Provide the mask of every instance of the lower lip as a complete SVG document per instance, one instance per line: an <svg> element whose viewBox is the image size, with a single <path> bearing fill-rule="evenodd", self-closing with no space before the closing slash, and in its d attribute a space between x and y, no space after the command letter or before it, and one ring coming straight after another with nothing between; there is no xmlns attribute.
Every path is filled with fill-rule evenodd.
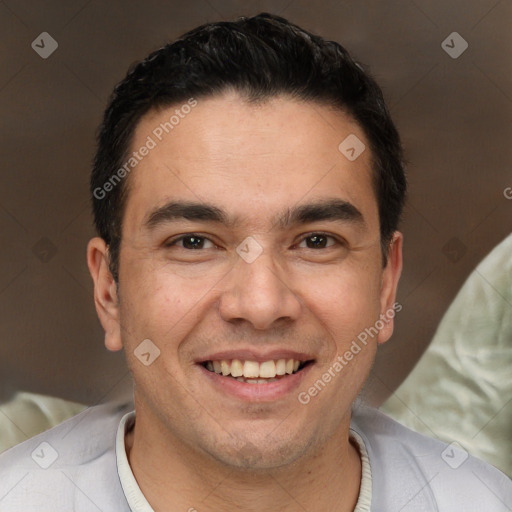
<svg viewBox="0 0 512 512"><path fill-rule="evenodd" d="M275 401L284 398L296 389L309 372L314 364L310 363L297 373L289 375L269 383L256 384L240 382L231 377L226 377L208 370L201 365L198 365L200 369L211 382L215 386L223 392L247 401L260 402L266 402Z"/></svg>

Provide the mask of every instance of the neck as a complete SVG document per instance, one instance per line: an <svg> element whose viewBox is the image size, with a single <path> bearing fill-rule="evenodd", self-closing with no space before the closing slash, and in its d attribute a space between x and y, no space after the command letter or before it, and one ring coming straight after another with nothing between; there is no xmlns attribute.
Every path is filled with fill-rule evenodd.
<svg viewBox="0 0 512 512"><path fill-rule="evenodd" d="M350 417L339 427L338 432L314 453L299 459L293 464L270 470L253 470L230 467L185 446L177 440L158 431L153 418L148 418L138 410L135 428L124 437L129 463L141 490L155 512L166 511L214 512L220 510L235 510L243 512L268 512L278 510L290 512L300 509L311 511L353 512L357 501L361 479L361 462L357 448L349 441Z"/></svg>

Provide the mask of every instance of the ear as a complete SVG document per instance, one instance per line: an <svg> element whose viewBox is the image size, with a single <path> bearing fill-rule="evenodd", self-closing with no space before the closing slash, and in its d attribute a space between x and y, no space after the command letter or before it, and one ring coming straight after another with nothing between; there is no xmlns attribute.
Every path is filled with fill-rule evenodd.
<svg viewBox="0 0 512 512"><path fill-rule="evenodd" d="M97 314L105 332L105 345L108 350L117 351L122 348L120 323L119 320L119 308L117 292L117 285L109 268L109 260L108 247L102 238L96 237L89 241L87 248L87 261L90 273L94 283L94 298Z"/></svg>
<svg viewBox="0 0 512 512"><path fill-rule="evenodd" d="M394 316L402 309L402 305L395 302L398 283L401 275L403 262L402 257L403 234L397 231L394 234L389 246L387 262L386 266L383 271L381 287L380 304L381 313L380 320L384 323L384 327L380 329L377 339L379 344L386 342L392 336L394 325Z"/></svg>

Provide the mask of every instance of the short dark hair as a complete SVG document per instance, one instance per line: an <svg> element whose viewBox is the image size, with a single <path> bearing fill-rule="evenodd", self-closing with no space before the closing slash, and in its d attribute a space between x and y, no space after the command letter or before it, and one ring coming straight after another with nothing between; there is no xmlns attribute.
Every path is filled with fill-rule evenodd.
<svg viewBox="0 0 512 512"><path fill-rule="evenodd" d="M374 177L374 187L378 205L383 261L385 265L393 233L398 227L404 202L406 187L402 149L398 133L386 107L381 89L374 80L349 54L341 45L312 34L280 17L265 12L253 17L242 17L233 22L208 23L188 32L177 40L153 52L143 61L131 67L127 75L114 89L98 133L98 144L90 181L95 227L109 248L110 269L117 282L123 216L128 188L122 166L127 161L137 123L150 110L171 106L188 100L215 96L230 89L238 91L247 102L260 102L279 95L330 106L348 114L360 125L370 145Z"/></svg>

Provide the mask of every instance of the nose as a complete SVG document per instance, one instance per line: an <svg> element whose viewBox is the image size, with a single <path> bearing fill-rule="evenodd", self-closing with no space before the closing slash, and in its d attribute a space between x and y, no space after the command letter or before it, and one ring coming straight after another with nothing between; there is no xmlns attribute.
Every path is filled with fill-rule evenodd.
<svg viewBox="0 0 512 512"><path fill-rule="evenodd" d="M254 329L264 330L274 326L273 324L281 323L298 319L301 309L301 301L285 280L284 272L275 265L270 256L264 253L250 264L241 259L236 262L226 281L225 288L220 298L220 314L223 320L233 323L249 322Z"/></svg>

